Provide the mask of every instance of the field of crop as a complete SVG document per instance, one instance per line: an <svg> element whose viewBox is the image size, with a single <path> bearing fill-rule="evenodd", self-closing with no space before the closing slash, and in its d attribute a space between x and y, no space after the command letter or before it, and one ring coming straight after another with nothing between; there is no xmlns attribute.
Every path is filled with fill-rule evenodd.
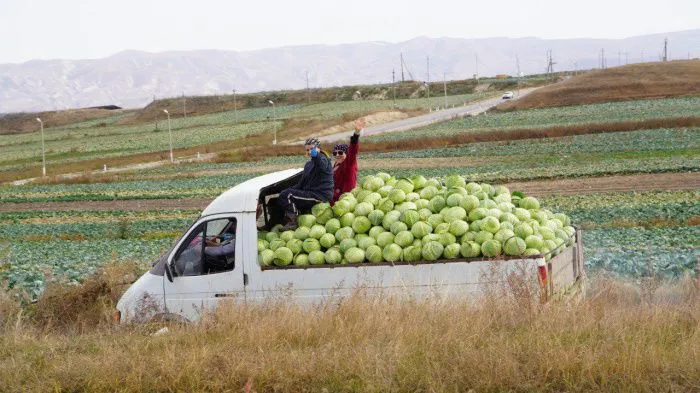
<svg viewBox="0 0 700 393"><path fill-rule="evenodd" d="M545 207L568 214L574 223L583 227L587 267L592 271L607 271L614 276L638 278L649 274L676 278L696 268L700 246L700 197L696 175L700 170L700 128L696 127L662 128L560 137L476 143L400 151L365 152L360 155L360 176L383 170L399 177L419 172L431 178L458 173L473 181L497 184L562 179L583 179L610 175L685 174L690 183L665 190L598 193L594 190L551 195L552 190L537 194ZM262 149L259 161L219 163L207 162L168 165L113 175L95 176L59 184L29 184L21 186L0 186L0 204L29 203L22 211L0 210L0 281L10 287L27 289L35 298L50 281L76 282L106 263L117 261L149 262L169 247L197 216L198 210L161 210L135 211L90 211L91 201L132 201L147 200L211 199L236 184L269 171L302 166L305 159L300 155L267 157ZM403 132L362 138L362 142L431 138L489 131L608 123L620 121L697 116L700 97L685 97L506 112L493 112ZM394 108L392 100L364 100L288 106L276 107L277 122L271 122L272 108L257 108L186 117L174 116L171 122L175 149L235 141L245 136L271 132L282 127L285 120L318 120L339 119ZM153 123L133 124L133 114L121 114L52 128L47 123L46 140L48 167L102 157L116 157L168 150L167 124L164 115L158 117L158 131ZM39 166L40 133L0 135L0 172L18 171ZM445 103L442 97L397 100L397 109L427 109ZM41 211L30 207L54 202L85 204L85 208L71 211ZM482 93L447 97L447 106L458 105L488 96Z"/></svg>
<svg viewBox="0 0 700 393"><path fill-rule="evenodd" d="M371 141L382 141L415 138L434 138L468 132L477 132L495 129L525 128L555 126L562 126L578 124L679 117L697 115L697 109L700 105L700 97L686 97L680 98L608 103L557 108L535 109L501 113L496 112L428 126L406 132L385 134L371 137Z"/></svg>
<svg viewBox="0 0 700 393"><path fill-rule="evenodd" d="M359 115L387 109L427 109L432 106L443 105L444 100L419 98L398 100L395 108L392 100L334 102L301 106L279 106L273 113L272 108L255 108L186 117L172 116L171 125L174 149L213 144L218 142L235 140L245 136L266 133L283 128L282 119L337 119L344 115L355 114ZM66 163L101 158L108 164L110 158L151 152L167 151L169 147L168 125L164 114L160 114L159 118L147 123L129 124L128 117L121 115L55 127L46 124L45 139L46 158L50 168ZM39 132L14 135L0 135L0 148L4 149L0 160L0 171L18 171L28 167L36 167L41 161L41 136ZM487 93L447 96L447 105L459 105L487 97ZM279 121L273 121L275 116Z"/></svg>

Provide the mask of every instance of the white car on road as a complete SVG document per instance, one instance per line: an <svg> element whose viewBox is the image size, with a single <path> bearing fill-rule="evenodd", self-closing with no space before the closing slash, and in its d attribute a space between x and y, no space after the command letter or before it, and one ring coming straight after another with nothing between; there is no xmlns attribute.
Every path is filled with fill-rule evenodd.
<svg viewBox="0 0 700 393"><path fill-rule="evenodd" d="M512 91L508 91L503 94L502 99L512 99L514 97L514 93Z"/></svg>

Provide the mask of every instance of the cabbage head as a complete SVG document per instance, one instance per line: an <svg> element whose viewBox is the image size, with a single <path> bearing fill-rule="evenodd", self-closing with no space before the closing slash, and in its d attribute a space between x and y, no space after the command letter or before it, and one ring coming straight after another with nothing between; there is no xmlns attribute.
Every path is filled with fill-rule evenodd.
<svg viewBox="0 0 700 393"><path fill-rule="evenodd" d="M425 236L431 233L432 233L432 229L433 229L431 225L427 223L422 221L417 221L411 228L411 232L414 237L414 238L421 239Z"/></svg>
<svg viewBox="0 0 700 393"><path fill-rule="evenodd" d="M341 262L342 258L340 251L334 248L330 248L332 249L327 250L324 255L325 262L329 264L338 264Z"/></svg>
<svg viewBox="0 0 700 393"><path fill-rule="evenodd" d="M286 266L292 263L294 255L290 249L286 247L278 247L274 252L273 263L278 266Z"/></svg>
<svg viewBox="0 0 700 393"><path fill-rule="evenodd" d="M316 224L311 227L311 228L309 232L309 237L316 239L320 239L325 233L326 235L326 230L324 226L322 225Z"/></svg>
<svg viewBox="0 0 700 393"><path fill-rule="evenodd" d="M377 237L377 245L382 248L386 247L388 244L392 244L394 241L394 234L390 232L381 232Z"/></svg>
<svg viewBox="0 0 700 393"><path fill-rule="evenodd" d="M381 225L385 213L381 210L376 209L369 213L367 217L372 225L374 226Z"/></svg>
<svg viewBox="0 0 700 393"><path fill-rule="evenodd" d="M478 257L481 253L481 248L480 244L473 241L468 241L463 243L462 244L460 250L461 255L466 258L471 258Z"/></svg>
<svg viewBox="0 0 700 393"><path fill-rule="evenodd" d="M325 233L319 240L320 245L324 248L327 249L331 247L336 243L336 239L334 234L329 233Z"/></svg>
<svg viewBox="0 0 700 393"><path fill-rule="evenodd" d="M421 218L419 212L414 210L407 210L402 213L401 212L400 220L404 223L409 227L412 227L416 222L420 221Z"/></svg>
<svg viewBox="0 0 700 393"><path fill-rule="evenodd" d="M460 253L461 247L458 243L452 243L445 246L443 253L444 258L447 259L454 259L458 257L459 257Z"/></svg>
<svg viewBox="0 0 700 393"><path fill-rule="evenodd" d="M314 215L316 219L316 223L323 225L330 219L333 218L334 214L332 209L329 203L319 203L313 206L311 211L313 215Z"/></svg>
<svg viewBox="0 0 700 393"><path fill-rule="evenodd" d="M294 255L301 253L303 245L302 241L298 239L291 239L286 243L285 247L286 247L291 250ZM311 239L314 240L316 239Z"/></svg>
<svg viewBox="0 0 700 393"><path fill-rule="evenodd" d="M365 255L368 261L372 262L373 263L378 263L383 261L382 248L376 245L369 245L365 251Z"/></svg>
<svg viewBox="0 0 700 393"><path fill-rule="evenodd" d="M294 257L293 264L299 266L304 266L309 265L309 259L307 254L299 254Z"/></svg>
<svg viewBox="0 0 700 393"><path fill-rule="evenodd" d="M258 256L258 261L261 266L269 266L271 265L274 258L274 256L275 252L269 249L264 249L266 250L261 251Z"/></svg>
<svg viewBox="0 0 700 393"><path fill-rule="evenodd" d="M511 237L505 241L503 249L506 255L513 256L518 256L523 255L527 247L525 240L519 237Z"/></svg>
<svg viewBox="0 0 700 393"><path fill-rule="evenodd" d="M496 240L488 240L481 244L481 251L484 256L489 257L496 257L501 255L501 243Z"/></svg>
<svg viewBox="0 0 700 393"><path fill-rule="evenodd" d="M331 234L335 234L341 227L340 221L336 218L332 218L326 222L325 227L326 233Z"/></svg>
<svg viewBox="0 0 700 393"><path fill-rule="evenodd" d="M349 212L340 217L340 223L341 227L351 227L354 220L355 219L355 215L353 213Z"/></svg>
<svg viewBox="0 0 700 393"><path fill-rule="evenodd" d="M372 223L371 222L368 218L363 216L358 216L360 217L356 217L351 226L355 233L367 233L370 229L372 227Z"/></svg>
<svg viewBox="0 0 700 393"><path fill-rule="evenodd" d="M361 249L356 247L351 247L353 248L350 248L344 252L344 256L346 259L348 263L352 263L352 264L364 262L365 258L365 253L366 252Z"/></svg>
<svg viewBox="0 0 700 393"><path fill-rule="evenodd" d="M354 232L352 228L350 227L343 227L338 230L335 234L336 239L339 243L340 242L345 239L350 239L354 237Z"/></svg>
<svg viewBox="0 0 700 393"><path fill-rule="evenodd" d="M439 259L441 257L444 250L444 246L440 243L436 241L431 241L424 244L422 250L422 255L423 259L430 261L434 261Z"/></svg>
<svg viewBox="0 0 700 393"><path fill-rule="evenodd" d="M401 260L402 258L403 249L395 243L391 243L384 247L382 253L383 259L389 262L396 262Z"/></svg>
<svg viewBox="0 0 700 393"><path fill-rule="evenodd" d="M357 241L354 239L343 239L339 244L340 249L341 253L345 253L348 249L355 247L357 247Z"/></svg>
<svg viewBox="0 0 700 393"><path fill-rule="evenodd" d="M404 248L412 244L414 240L414 237L412 233L407 230L404 230L399 232L395 235L394 242L395 243L401 247Z"/></svg>

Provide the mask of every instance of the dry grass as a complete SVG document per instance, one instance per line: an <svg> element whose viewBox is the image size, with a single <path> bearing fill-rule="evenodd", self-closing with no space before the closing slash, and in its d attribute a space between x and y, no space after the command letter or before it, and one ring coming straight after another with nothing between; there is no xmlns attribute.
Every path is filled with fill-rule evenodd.
<svg viewBox="0 0 700 393"><path fill-rule="evenodd" d="M39 130L39 125L35 118L39 117L43 120L45 127L57 127L81 122L91 120L110 117L127 112L123 110L117 110L95 109L88 108L84 109L78 109L55 111L51 111L32 113L23 113L9 114L0 118L0 134L12 134L28 132L34 132Z"/></svg>
<svg viewBox="0 0 700 393"><path fill-rule="evenodd" d="M426 300L403 301L364 295L361 291L349 299L331 301L316 307L301 307L281 299L261 304L230 304L196 325L168 325L169 333L156 336L151 334L164 325L109 327L105 320L114 298L111 285L103 279L66 292L57 289L36 305L35 316L22 316L12 302L0 301L0 312L14 314L4 320L0 366L0 389L4 392L82 391L99 392L128 391L182 391L375 392L536 391L688 392L700 389L699 284L688 277L673 284L650 280L639 285L597 278L587 300L576 303L554 303L530 308L508 298L489 298L482 302Z"/></svg>
<svg viewBox="0 0 700 393"><path fill-rule="evenodd" d="M700 60L684 60L678 61L636 64L589 72L554 85L544 87L519 100L510 102L499 106L498 110L518 110L536 108L581 105L608 102L673 97L688 95L697 95L700 91Z"/></svg>

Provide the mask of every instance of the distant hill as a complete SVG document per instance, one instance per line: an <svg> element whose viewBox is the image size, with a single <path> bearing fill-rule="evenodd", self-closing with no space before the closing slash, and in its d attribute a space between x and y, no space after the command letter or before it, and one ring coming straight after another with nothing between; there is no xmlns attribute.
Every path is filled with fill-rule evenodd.
<svg viewBox="0 0 700 393"><path fill-rule="evenodd" d="M501 105L498 109L503 110L525 109L562 106L581 105L608 102L670 97L689 95L700 95L700 59L696 60L684 60L627 65L603 70L597 70L573 77L560 83L544 87L531 93L522 99Z"/></svg>
<svg viewBox="0 0 700 393"><path fill-rule="evenodd" d="M0 113L49 110L106 105L116 105L127 108L143 107L156 98L190 95L230 94L234 88L241 92L252 92L266 90L297 89L305 87L308 70L310 87L321 87L392 82L392 69L398 79L426 80L426 56L430 56L431 80L450 79L471 78L478 71L480 75L516 74L516 54L522 71L526 74L545 72L547 50L552 50L555 71L594 68L599 64L602 48L609 68L619 64L658 60L663 46L664 37L668 37L670 58L675 59L700 56L700 29L686 31L634 37L616 40L596 39L570 39L548 40L533 38L495 38L475 39L422 37L399 43L369 42L329 46L321 45L286 47L245 52L206 50L154 53L125 51L103 59L87 60L34 60L19 64L0 64ZM400 57L401 52L408 67L402 73Z"/></svg>

